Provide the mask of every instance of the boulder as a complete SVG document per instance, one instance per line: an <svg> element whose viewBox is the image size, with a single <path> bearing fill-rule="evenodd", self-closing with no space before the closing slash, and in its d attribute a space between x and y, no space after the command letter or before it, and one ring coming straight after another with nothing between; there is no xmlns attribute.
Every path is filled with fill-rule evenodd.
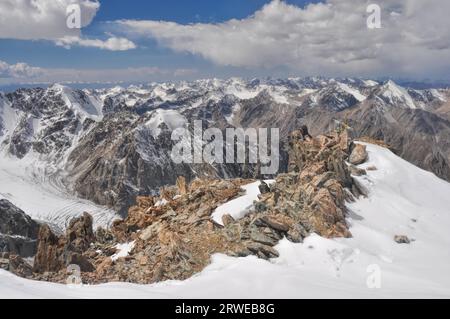
<svg viewBox="0 0 450 319"><path fill-rule="evenodd" d="M394 236L394 241L399 244L410 244L411 241L407 236L403 235L398 235Z"/></svg>
<svg viewBox="0 0 450 319"><path fill-rule="evenodd" d="M262 181L260 181L260 185L258 187L261 194L265 194L270 192L270 188L266 182Z"/></svg>
<svg viewBox="0 0 450 319"><path fill-rule="evenodd" d="M349 162L354 165L358 165L364 163L368 158L368 154L366 148L366 146L361 144L356 144L351 153L349 157Z"/></svg>

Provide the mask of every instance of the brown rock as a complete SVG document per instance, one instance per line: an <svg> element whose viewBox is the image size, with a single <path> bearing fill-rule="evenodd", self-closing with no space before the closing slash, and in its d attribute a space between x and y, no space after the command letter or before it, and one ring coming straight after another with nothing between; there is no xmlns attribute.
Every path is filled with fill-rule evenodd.
<svg viewBox="0 0 450 319"><path fill-rule="evenodd" d="M356 144L349 157L349 162L354 165L358 165L363 163L367 160L368 156L366 149L366 146L361 144Z"/></svg>
<svg viewBox="0 0 450 319"><path fill-rule="evenodd" d="M286 232L290 229L290 225L289 225L285 222L272 216L264 216L259 219L262 221L262 222L271 228L277 230L277 231Z"/></svg>
<svg viewBox="0 0 450 319"><path fill-rule="evenodd" d="M228 214L224 214L222 217L222 221L224 226L227 226L234 223L235 222L234 218L230 215Z"/></svg>
<svg viewBox="0 0 450 319"><path fill-rule="evenodd" d="M38 273L51 272L57 272L61 270L64 266L61 258L62 250L60 239L55 235L53 233L48 225L45 224L40 227L40 230L38 236L38 244L37 253L35 257L34 262L33 271Z"/></svg>
<svg viewBox="0 0 450 319"><path fill-rule="evenodd" d="M89 248L91 243L95 241L95 236L93 230L93 220L92 216L87 213L83 213L83 215L77 218L72 219L66 232L66 236L69 246L69 250L81 253L85 251Z"/></svg>
<svg viewBox="0 0 450 319"><path fill-rule="evenodd" d="M185 177L181 176L179 176L176 181L176 185L178 190L179 195L184 195L188 193L188 186L187 186Z"/></svg>
<svg viewBox="0 0 450 319"><path fill-rule="evenodd" d="M153 206L154 204L154 198L151 196L137 196L136 199L137 206L140 208L148 208Z"/></svg>

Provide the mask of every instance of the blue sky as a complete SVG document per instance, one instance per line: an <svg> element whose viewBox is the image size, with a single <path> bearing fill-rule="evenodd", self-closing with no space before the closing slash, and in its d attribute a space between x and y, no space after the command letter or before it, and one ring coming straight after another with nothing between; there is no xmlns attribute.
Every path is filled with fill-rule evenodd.
<svg viewBox="0 0 450 319"><path fill-rule="evenodd" d="M159 47L154 41L141 41L140 49L123 52L106 51L93 48L72 48L68 50L62 47L56 47L53 43L42 41L27 41L0 39L0 59L11 64L19 62L24 62L42 67L54 67L107 68L121 66L126 67L149 66L190 66L195 65L203 68L214 66L191 55L181 54L176 54L167 49ZM217 23L233 19L242 19L252 14L271 0L134 0L108 0L101 2L101 7L91 24L82 30L84 36L95 36L103 34L105 22L123 19L152 20L159 20L172 21L183 24L196 23ZM312 1L299 0L286 1L299 6L303 6Z"/></svg>
<svg viewBox="0 0 450 319"><path fill-rule="evenodd" d="M0 4L0 24L0 84L48 81L71 81L71 74L77 74L72 81L119 81L122 77L125 82L136 77L136 81L171 80L232 76L255 77L271 76L275 77L317 75L331 76L398 77L413 79L447 79L450 70L449 31L448 19L442 13L449 2L442 0L441 6L427 6L427 15L415 0L380 0L383 26L380 30L369 30L366 25L368 0L324 0L320 1L292 0L106 0L62 0L68 4L74 2L82 4L82 14L89 16L79 35L64 31L65 13L50 0L36 0L41 8L35 8L30 0L24 0L22 7L15 0L3 0ZM17 11L24 20L20 22L3 2L10 6L18 6ZM37 22L33 20L33 10L49 12ZM407 7L411 12L407 15L403 14Z"/></svg>

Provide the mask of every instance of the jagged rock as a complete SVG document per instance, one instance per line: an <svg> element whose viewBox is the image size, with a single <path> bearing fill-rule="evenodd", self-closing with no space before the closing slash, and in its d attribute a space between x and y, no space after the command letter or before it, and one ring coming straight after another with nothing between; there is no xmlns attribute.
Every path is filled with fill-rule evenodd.
<svg viewBox="0 0 450 319"><path fill-rule="evenodd" d="M5 199L0 199L0 233L7 235L14 235L26 237L36 239L38 232L39 228L39 224L33 220L21 210Z"/></svg>
<svg viewBox="0 0 450 319"><path fill-rule="evenodd" d="M265 259L274 258L279 257L279 253L273 248L269 246L263 244L255 243L251 243L247 245L247 249Z"/></svg>
<svg viewBox="0 0 450 319"><path fill-rule="evenodd" d="M107 244L112 242L114 240L114 236L112 232L101 227L99 227L95 232L96 243L97 242L103 244Z"/></svg>
<svg viewBox="0 0 450 319"><path fill-rule="evenodd" d="M334 134L307 139L300 139L294 132L290 142L289 161L291 171L287 174L281 174L276 178L276 182L272 187L272 193L269 197L260 199L267 206L266 210L267 216L271 216L270 212L280 212L287 223L281 227L277 227L281 231L288 232L293 225L300 224L302 229L292 230L287 236L298 243L308 232L315 232L326 237L350 237L351 235L346 225L345 214L346 210L345 201L350 198L344 188L353 189L359 194L358 187L354 186L355 182L352 178L346 163L348 146L350 142L346 133ZM271 226L277 228L273 223Z"/></svg>
<svg viewBox="0 0 450 319"><path fill-rule="evenodd" d="M0 257L0 269L2 269L8 271L9 269L9 255L8 258L6 258Z"/></svg>
<svg viewBox="0 0 450 319"><path fill-rule="evenodd" d="M256 242L266 245L270 246L274 246L277 244L278 240L269 236L265 235L265 234L260 232L256 229L252 229L250 236L251 239Z"/></svg>
<svg viewBox="0 0 450 319"><path fill-rule="evenodd" d="M15 255L11 255L9 259L9 263L8 270L21 277L28 278L32 275L32 267L27 263L19 256Z"/></svg>
<svg viewBox="0 0 450 319"><path fill-rule="evenodd" d="M299 223L298 223L294 225L293 226L287 233L287 239L295 243L299 243L303 242L303 239L308 236L308 233L304 227Z"/></svg>
<svg viewBox="0 0 450 319"><path fill-rule="evenodd" d="M351 175L358 176L367 175L367 171L361 168L356 167L355 165L351 164L349 167L349 168Z"/></svg>
<svg viewBox="0 0 450 319"><path fill-rule="evenodd" d="M222 217L222 221L224 226L227 226L232 224L236 221L234 219L231 215L227 214L224 214Z"/></svg>
<svg viewBox="0 0 450 319"><path fill-rule="evenodd" d="M94 268L90 261L82 254L89 249L91 245L95 240L95 236L92 229L92 216L86 213L81 216L71 220L64 236L58 237L53 233L48 225L43 225L39 231L38 240L38 247L34 262L33 271L37 273L52 272L57 273L65 268L69 265L74 264L79 265L82 271L93 271Z"/></svg>
<svg viewBox="0 0 450 319"><path fill-rule="evenodd" d="M188 190L185 177L181 176L179 176L176 181L176 185L178 190L179 195L185 195L188 191Z"/></svg>
<svg viewBox="0 0 450 319"><path fill-rule="evenodd" d="M268 185L268 184L263 181L260 181L260 185L258 187L261 194L265 194L270 192L271 191L269 186Z"/></svg>
<svg viewBox="0 0 450 319"><path fill-rule="evenodd" d="M93 221L92 216L85 212L83 215L77 218L72 219L66 231L66 237L69 245L68 249L72 251L81 253L85 251L89 248L90 244L95 241L95 236L93 230Z"/></svg>
<svg viewBox="0 0 450 319"><path fill-rule="evenodd" d="M259 213L263 212L267 210L267 205L263 202L257 201L259 202L256 202L254 206L255 206L255 211Z"/></svg>
<svg viewBox="0 0 450 319"><path fill-rule="evenodd" d="M272 216L264 216L258 219L264 224L278 231L285 232L286 232L290 229L290 225L288 223L284 222L283 221Z"/></svg>
<svg viewBox="0 0 450 319"><path fill-rule="evenodd" d="M398 235L394 236L394 241L399 244L410 244L411 241L407 236L403 235Z"/></svg>
<svg viewBox="0 0 450 319"><path fill-rule="evenodd" d="M349 157L349 162L354 165L358 165L363 163L367 160L368 156L366 149L366 146L361 144L356 144L351 153Z"/></svg>
<svg viewBox="0 0 450 319"><path fill-rule="evenodd" d="M33 271L38 273L51 272L56 272L60 271L63 267L63 263L61 259L62 252L61 251L61 246L60 239L53 233L48 225L42 225L39 232L38 239L38 243L37 252L34 260Z"/></svg>
<svg viewBox="0 0 450 319"><path fill-rule="evenodd" d="M141 208L146 208L151 206L154 205L154 200L152 196L137 196L136 199L137 206Z"/></svg>
<svg viewBox="0 0 450 319"><path fill-rule="evenodd" d="M345 202L351 196L349 191L355 185L346 162L349 141L335 134L291 140L291 162L294 170L276 177L275 183L268 189L262 184L261 194L247 215L237 220L228 215L223 216L223 226L215 223L210 214L219 206L243 194L241 186L255 181L240 179L226 180L198 179L185 186L181 178L175 187L166 185L159 196L140 196L136 201L136 205L129 208L127 218L114 222L111 231L99 230L93 236L90 217L86 215L71 222L65 236L58 237L48 233L43 234L36 266L39 271L49 269L46 275L35 275L38 279L62 280L68 262L79 264L88 283L99 283L109 281L125 281L145 284L165 280L183 280L204 269L209 264L212 253L221 253L233 256L243 256L254 255L264 259L276 258L279 254L273 247L284 237L296 243L301 242L309 234L315 232L324 237L351 237L345 218L346 211ZM112 260L111 255L116 253L115 246L126 243L133 246L125 257ZM181 196L180 188L187 191Z"/></svg>
<svg viewBox="0 0 450 319"><path fill-rule="evenodd" d="M79 266L81 271L84 272L91 272L95 270L95 268L93 265L86 256L84 256L81 254L76 252L72 252L68 251L65 260L65 264L66 266L71 265L75 265Z"/></svg>
<svg viewBox="0 0 450 319"><path fill-rule="evenodd" d="M32 257L36 252L36 242L39 229L39 224L33 220L21 210L5 199L0 199L0 252L9 252L24 257Z"/></svg>
<svg viewBox="0 0 450 319"><path fill-rule="evenodd" d="M377 169L377 167L372 165L372 166L367 167L366 170L369 171L376 171Z"/></svg>
<svg viewBox="0 0 450 319"><path fill-rule="evenodd" d="M0 251L5 252L9 252L20 255L22 257L29 257L33 256L36 252L37 244L37 240L24 237L17 236L13 236L0 234Z"/></svg>
<svg viewBox="0 0 450 319"><path fill-rule="evenodd" d="M144 241L147 241L157 235L158 231L158 227L159 229L162 225L158 222L155 222L155 223L149 226L140 233L139 238Z"/></svg>

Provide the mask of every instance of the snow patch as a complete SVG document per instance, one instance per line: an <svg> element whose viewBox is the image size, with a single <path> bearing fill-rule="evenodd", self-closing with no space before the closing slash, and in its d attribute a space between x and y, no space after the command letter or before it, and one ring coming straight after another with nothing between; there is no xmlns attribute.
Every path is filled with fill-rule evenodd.
<svg viewBox="0 0 450 319"><path fill-rule="evenodd" d="M111 260L114 261L118 260L119 258L123 258L128 256L130 252L134 249L135 243L135 241L132 241L132 242L121 244L116 245L115 247L118 251L117 253L111 256Z"/></svg>
<svg viewBox="0 0 450 319"><path fill-rule="evenodd" d="M160 135L161 131L160 126L164 122L171 131L172 131L178 128L185 126L187 122L186 118L177 111L176 110L172 110L156 109L153 113L150 119L145 124L146 128L150 129L152 136L156 137Z"/></svg>
<svg viewBox="0 0 450 319"><path fill-rule="evenodd" d="M244 217L253 207L254 201L258 200L258 196L260 193L258 186L262 183L259 181L252 183L242 186L246 193L242 196L228 202L216 208L212 215L212 219L218 224L223 225L222 218L223 215L228 214L232 216L236 220ZM270 185L276 181L273 180L267 180L266 183Z"/></svg>

